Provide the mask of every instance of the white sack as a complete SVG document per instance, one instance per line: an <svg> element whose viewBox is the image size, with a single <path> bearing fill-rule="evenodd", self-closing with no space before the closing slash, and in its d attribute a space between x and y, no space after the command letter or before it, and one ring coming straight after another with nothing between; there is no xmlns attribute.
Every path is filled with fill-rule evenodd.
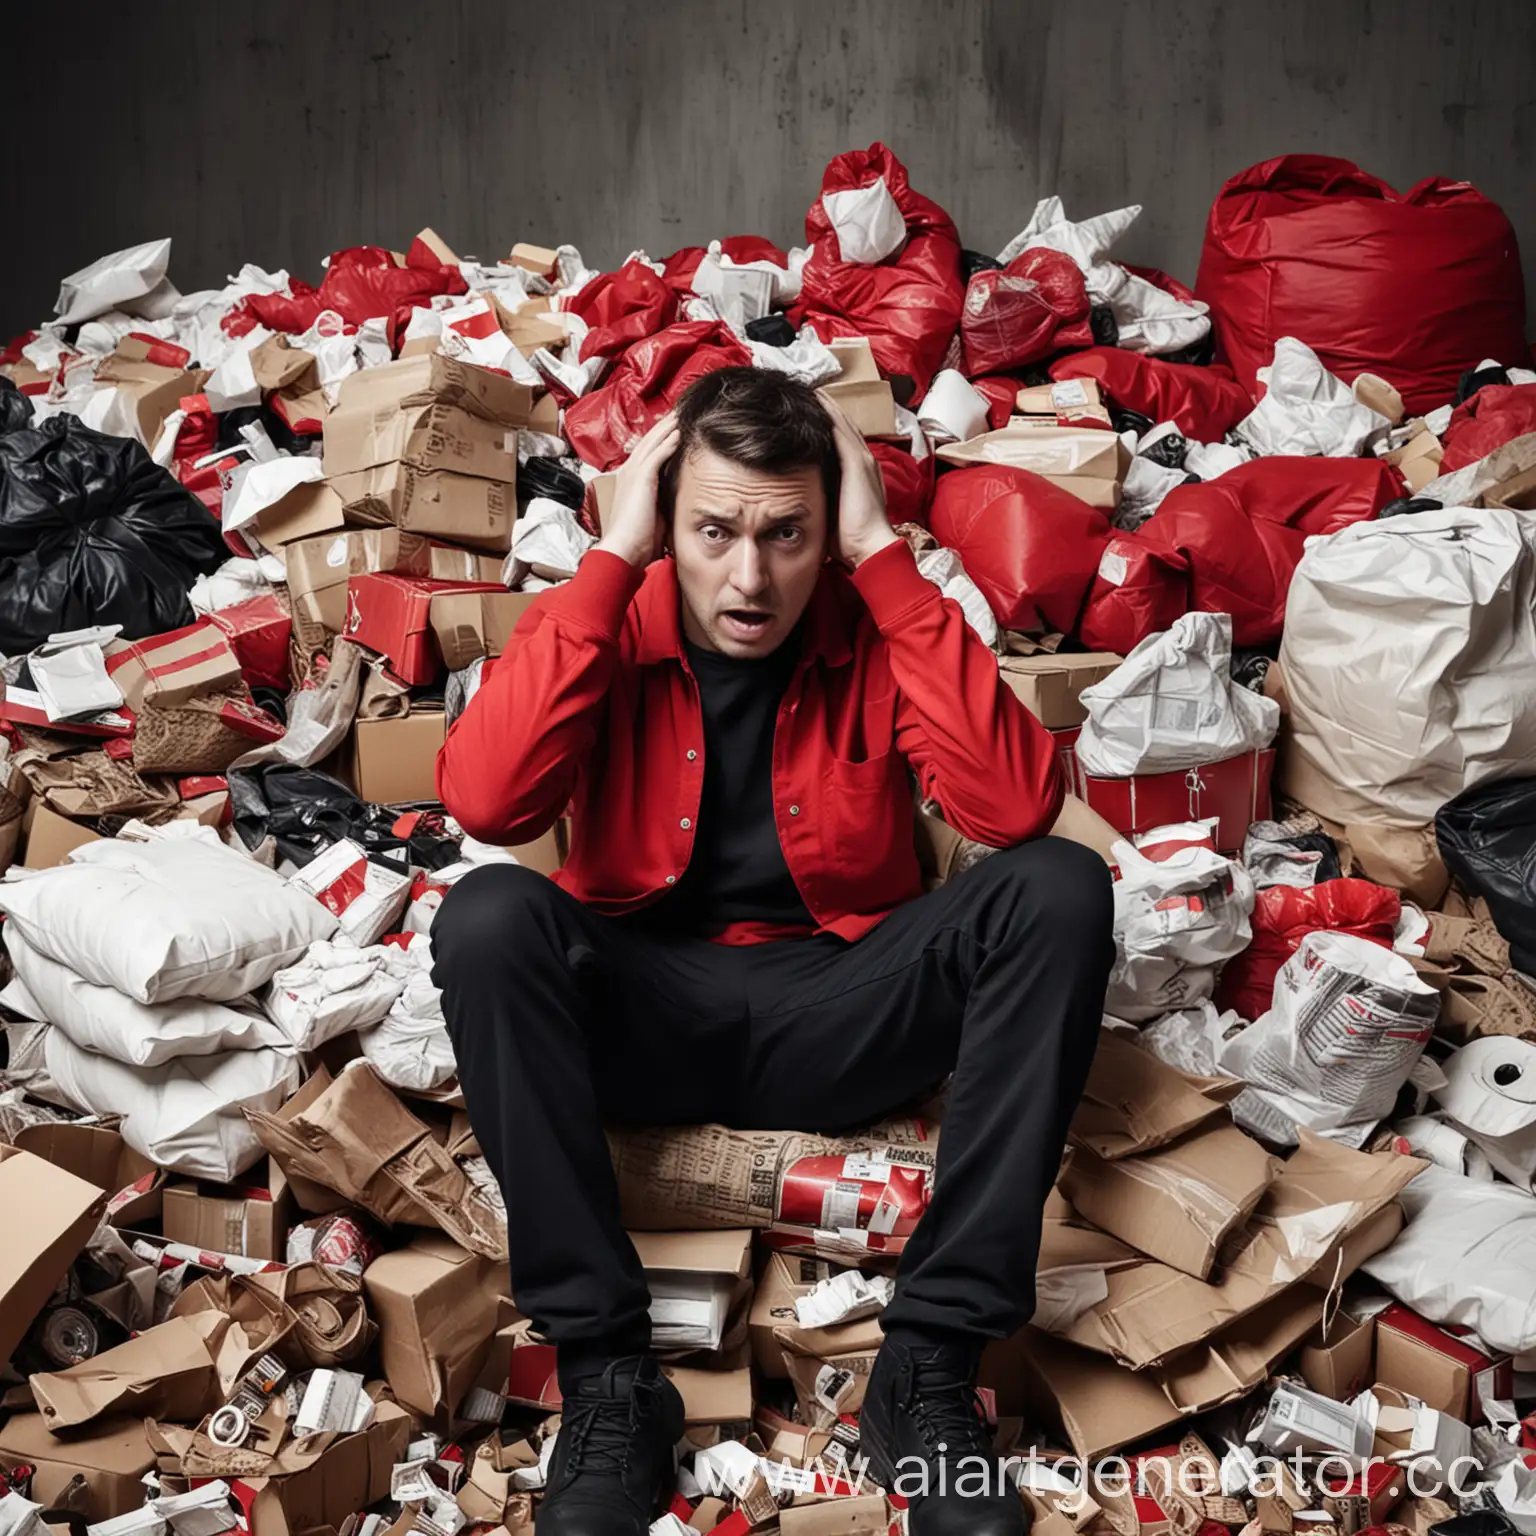
<svg viewBox="0 0 1536 1536"><path fill-rule="evenodd" d="M165 237L111 253L62 279L55 311L60 321L67 324L83 321L112 310L126 301L146 296L157 287L166 274L171 254L171 238Z"/></svg>
<svg viewBox="0 0 1536 1536"><path fill-rule="evenodd" d="M1433 1166L1417 1176L1400 1195L1409 1222L1394 1244L1364 1262L1362 1271L1429 1322L1469 1327L1492 1348L1522 1354L1536 1349L1536 1202L1528 1193L1505 1184L1481 1182Z"/></svg>
<svg viewBox="0 0 1536 1536"><path fill-rule="evenodd" d="M1251 823L1244 839L1242 861L1252 877L1257 889L1281 886L1303 889L1313 887L1323 856L1321 850L1300 848L1287 839L1285 824L1273 821Z"/></svg>
<svg viewBox="0 0 1536 1536"><path fill-rule="evenodd" d="M401 949L395 945L360 948L348 941L316 941L300 961L277 972L261 997L263 1008L284 1039L296 1049L309 1052L329 1040L350 1031L375 1025L385 1017L404 987L412 969Z"/></svg>
<svg viewBox="0 0 1536 1536"><path fill-rule="evenodd" d="M433 1089L455 1076L457 1066L441 1007L441 992L431 983L431 945L427 935L416 935L404 953L413 968L404 989L382 1023L358 1035L363 1054L384 1081L396 1087L418 1091Z"/></svg>
<svg viewBox="0 0 1536 1536"><path fill-rule="evenodd" d="M941 590L942 594L958 603L968 623L989 647L996 647L1000 640L1000 631L996 618L982 593L965 571L960 555L952 549L939 548L917 555L916 562L920 573Z"/></svg>
<svg viewBox="0 0 1536 1536"><path fill-rule="evenodd" d="M815 385L841 376L842 366L835 351L821 340L811 325L806 323L789 346L781 347L749 339L747 344L752 354L753 365L786 373L806 384Z"/></svg>
<svg viewBox="0 0 1536 1536"><path fill-rule="evenodd" d="M1529 774L1536 759L1536 519L1500 509L1449 508L1353 525L1330 537L1310 539L1290 585L1281 657L1290 704L1286 791L1330 820L1416 828L1429 823L1448 800L1484 779Z"/></svg>
<svg viewBox="0 0 1536 1536"><path fill-rule="evenodd" d="M1267 746L1278 729L1280 714L1278 704L1235 683L1231 676L1231 616L1192 611L1178 619L1170 630L1147 637L1134 648L1120 667L1080 695L1088 714L1077 743L1077 755L1085 773L1113 777L1178 770L1221 761Z"/></svg>
<svg viewBox="0 0 1536 1536"><path fill-rule="evenodd" d="M16 872L0 886L0 908L33 949L69 968L85 980L113 988L145 1004L192 997L231 1002L247 995L337 927L333 914L248 857L210 840L180 838L142 844L107 838L74 850L67 865L36 872Z"/></svg>
<svg viewBox="0 0 1536 1536"><path fill-rule="evenodd" d="M531 571L548 580L557 581L572 578L581 559L598 541L582 527L573 509L550 498L536 496L530 499L524 513L515 523L511 550L503 565L502 580L509 587L516 587Z"/></svg>
<svg viewBox="0 0 1536 1536"><path fill-rule="evenodd" d="M1505 1036L1490 1036L1471 1041L1443 1062L1444 1084L1430 1093L1447 1120L1474 1142L1497 1173L1528 1190L1536 1190L1536 1042Z"/></svg>
<svg viewBox="0 0 1536 1536"><path fill-rule="evenodd" d="M76 1045L134 1067L154 1067L183 1056L200 1056L285 1043L282 1035L261 1013L192 998L157 1004L143 1004L109 987L92 984L28 945L16 925L8 923L3 928L5 944L25 993L25 1000L13 996L7 987L0 999L22 1014L54 1025Z"/></svg>
<svg viewBox="0 0 1536 1536"><path fill-rule="evenodd" d="M838 240L840 261L870 264L881 262L901 248L906 236L905 218L888 189L884 177L880 177L868 187L825 193L822 197L823 208Z"/></svg>
<svg viewBox="0 0 1536 1536"><path fill-rule="evenodd" d="M1278 338L1272 365L1257 372L1267 391L1251 413L1236 426L1234 434L1261 455L1282 455L1356 457L1371 434L1390 425L1388 419L1357 400L1349 387L1329 372L1310 348L1293 337Z"/></svg>
<svg viewBox="0 0 1536 1536"><path fill-rule="evenodd" d="M1161 859L1149 859L1131 842L1117 841L1110 850L1122 876L1114 886L1116 956L1104 1007L1115 1018L1143 1022L1196 1004L1213 994L1216 966L1241 952L1251 940L1252 884L1242 867L1207 846L1185 845ZM1155 830L1144 840L1157 841Z"/></svg>
<svg viewBox="0 0 1536 1536"><path fill-rule="evenodd" d="M1407 959L1357 935L1322 930L1308 934L1277 974L1271 1008L1245 1030L1225 1043L1218 1057L1220 1071L1250 1083L1263 1105L1257 1113L1233 1113L1246 1130L1278 1144L1295 1144L1297 1125L1354 1148L1362 1146L1378 1122L1392 1111L1398 1091L1407 1080L1431 1036L1440 1006L1439 993L1420 979Z"/></svg>
<svg viewBox="0 0 1536 1536"><path fill-rule="evenodd" d="M86 1113L123 1115L121 1131L127 1144L166 1170L218 1182L229 1182L258 1162L264 1151L243 1114L243 1106L274 1112L299 1086L303 1075L296 1055L273 1049L239 1050L207 1057L184 1057L156 1068L136 1069L78 1047L57 1027L47 1030L44 1045L47 1070L64 1097Z"/></svg>

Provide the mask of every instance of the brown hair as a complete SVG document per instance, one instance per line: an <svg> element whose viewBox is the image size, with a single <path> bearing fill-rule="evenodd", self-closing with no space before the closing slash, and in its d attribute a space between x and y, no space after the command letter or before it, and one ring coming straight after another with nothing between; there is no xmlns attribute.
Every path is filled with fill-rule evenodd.
<svg viewBox="0 0 1536 1536"><path fill-rule="evenodd" d="M772 474L786 474L805 466L818 466L826 496L828 537L834 530L840 484L840 465L832 421L813 388L778 370L753 367L726 367L702 376L687 389L676 405L680 445L660 471L658 506L664 518L671 521L681 466L689 453L700 447L735 463Z"/></svg>

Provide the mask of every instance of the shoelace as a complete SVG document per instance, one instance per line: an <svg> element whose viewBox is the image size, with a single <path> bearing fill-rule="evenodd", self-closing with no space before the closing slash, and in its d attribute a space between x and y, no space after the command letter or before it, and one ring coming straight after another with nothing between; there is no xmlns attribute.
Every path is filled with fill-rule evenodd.
<svg viewBox="0 0 1536 1536"><path fill-rule="evenodd" d="M928 1361L915 1364L905 1402L905 1409L915 1421L929 1450L937 1456L941 1445L946 1460L969 1454L990 1455L992 1448L977 1408L976 1391L971 1382L943 1361Z"/></svg>
<svg viewBox="0 0 1536 1536"><path fill-rule="evenodd" d="M659 1388L658 1383L636 1379L622 1397L615 1392L612 1369L602 1377L602 1393L567 1398L562 1408L562 1434L571 1434L571 1448L567 1466L570 1474L600 1472L622 1476L628 1469L630 1448L636 1442L638 1422L652 1410Z"/></svg>

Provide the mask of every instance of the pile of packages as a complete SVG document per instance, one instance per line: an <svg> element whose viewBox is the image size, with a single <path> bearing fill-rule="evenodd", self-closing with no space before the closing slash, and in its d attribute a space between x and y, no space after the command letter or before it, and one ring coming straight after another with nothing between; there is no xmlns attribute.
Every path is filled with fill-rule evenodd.
<svg viewBox="0 0 1536 1536"><path fill-rule="evenodd" d="M1517 248L1505 215L1467 184L1430 180L1402 194L1344 161L1292 155L1238 174L1212 207L1197 287L1111 257L1137 207L1076 221L1050 196L996 258L975 252L882 144L831 162L796 250L744 235L594 272L570 245L465 260L435 235L332 254L320 285L248 265L222 289L179 294L164 239L115 253L64 279L55 317L0 352L0 1000L9 1053L0 1086L1 1517L8 1535L82 1521L92 1536L530 1531L561 1415L554 1355L508 1295L504 1197L466 1119L428 954L433 914L456 878L487 860L558 869L570 827L510 850L476 843L435 800L434 754L522 617L594 545L630 447L696 377L724 365L775 367L827 392L864 432L918 563L996 652L1003 680L1056 736L1072 795L1056 833L1093 845L1116 870L1116 959L1096 1063L1045 1220L1034 1321L985 1354L979 1403L1050 1536L1351 1536L1376 1526L1425 1536L1536 1535L1536 410ZM702 1127L612 1135L624 1215L652 1285L654 1342L687 1407L678 1496L656 1532L881 1533L905 1529L902 1495L860 1475L858 1414L897 1260L930 1199L943 1098L847 1139ZM914 835L935 883L988 855L914 804Z"/></svg>

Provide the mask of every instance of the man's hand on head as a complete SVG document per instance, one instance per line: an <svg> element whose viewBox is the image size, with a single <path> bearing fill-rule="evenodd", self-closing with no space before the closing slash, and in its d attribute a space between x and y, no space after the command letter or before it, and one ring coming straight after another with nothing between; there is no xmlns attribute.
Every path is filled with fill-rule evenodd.
<svg viewBox="0 0 1536 1536"><path fill-rule="evenodd" d="M634 566L644 568L660 554L664 532L658 508L658 485L661 468L679 447L680 433L674 413L668 412L644 435L624 465L619 468L612 510L597 547L616 554Z"/></svg>
<svg viewBox="0 0 1536 1536"><path fill-rule="evenodd" d="M879 467L860 433L834 401L821 397L832 421L841 469L841 488L837 518L835 555L851 569L856 569L867 557L899 540L887 517L884 484Z"/></svg>

